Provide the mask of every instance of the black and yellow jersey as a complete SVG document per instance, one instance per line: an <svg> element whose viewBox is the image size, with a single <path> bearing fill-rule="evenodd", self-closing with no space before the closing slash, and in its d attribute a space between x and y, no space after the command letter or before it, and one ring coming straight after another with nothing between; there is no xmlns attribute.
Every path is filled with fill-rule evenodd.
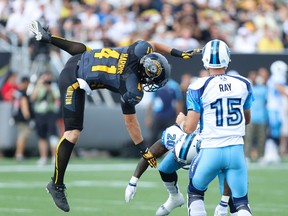
<svg viewBox="0 0 288 216"><path fill-rule="evenodd" d="M130 105L135 105L140 102L143 96L143 91L139 76L140 60L143 56L153 51L151 46L147 41L139 40L129 46L113 48L94 49L83 53L80 62L78 72L78 78L81 78L86 81L92 90L102 88L108 89L121 94L123 100Z"/></svg>

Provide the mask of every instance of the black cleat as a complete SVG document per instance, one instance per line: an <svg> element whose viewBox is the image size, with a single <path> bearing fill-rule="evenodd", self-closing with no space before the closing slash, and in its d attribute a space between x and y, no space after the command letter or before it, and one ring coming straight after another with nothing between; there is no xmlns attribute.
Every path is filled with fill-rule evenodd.
<svg viewBox="0 0 288 216"><path fill-rule="evenodd" d="M67 201L65 192L66 188L64 184L62 185L55 185L54 181L52 180L53 181L49 182L46 188L47 192L49 192L51 195L53 199L55 204L57 207L65 212L69 212L70 210L70 209L69 205Z"/></svg>
<svg viewBox="0 0 288 216"><path fill-rule="evenodd" d="M38 21L32 21L29 27L30 29L34 34L37 41L43 41L41 42L51 43L51 33L48 27L45 28L41 26L40 22Z"/></svg>

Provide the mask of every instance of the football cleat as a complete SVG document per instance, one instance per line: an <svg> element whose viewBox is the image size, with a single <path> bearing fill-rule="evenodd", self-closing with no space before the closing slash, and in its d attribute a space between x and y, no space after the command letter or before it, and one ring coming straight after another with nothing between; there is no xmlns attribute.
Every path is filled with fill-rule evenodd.
<svg viewBox="0 0 288 216"><path fill-rule="evenodd" d="M174 209L178 207L181 207L185 202L184 198L181 192L176 195L171 195L170 193L169 197L165 203L160 206L156 212L156 216L164 216L170 214L170 212Z"/></svg>
<svg viewBox="0 0 288 216"><path fill-rule="evenodd" d="M51 43L51 32L50 32L48 27L45 28L41 26L40 22L38 21L32 21L32 22L29 27L30 29L34 34L37 41L43 41L41 42Z"/></svg>
<svg viewBox="0 0 288 216"><path fill-rule="evenodd" d="M52 180L53 181L49 182L46 188L47 192L49 192L51 195L53 199L55 204L57 207L65 212L69 212L70 210L70 208L66 198L65 192L66 188L64 184L62 185L55 185L54 181Z"/></svg>
<svg viewBox="0 0 288 216"><path fill-rule="evenodd" d="M224 207L218 204L215 209L214 214L214 216L227 216L227 207Z"/></svg>

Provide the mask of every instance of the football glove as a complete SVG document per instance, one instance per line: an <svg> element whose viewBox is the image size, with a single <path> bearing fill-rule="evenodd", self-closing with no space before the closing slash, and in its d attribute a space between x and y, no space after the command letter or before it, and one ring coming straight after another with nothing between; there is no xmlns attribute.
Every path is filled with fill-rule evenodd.
<svg viewBox="0 0 288 216"><path fill-rule="evenodd" d="M43 41L41 42L51 43L51 33L48 27L45 28L41 26L40 22L38 21L32 21L32 22L29 27L30 31L32 31L34 34L37 41Z"/></svg>
<svg viewBox="0 0 288 216"><path fill-rule="evenodd" d="M173 56L178 57L185 59L189 59L193 57L193 55L197 53L202 52L202 49L198 48L192 50L182 51L178 50L174 48L172 49L170 54Z"/></svg>
<svg viewBox="0 0 288 216"><path fill-rule="evenodd" d="M192 55L194 54L192 54L187 51L183 51L181 54L181 57L184 59L188 59L192 58Z"/></svg>
<svg viewBox="0 0 288 216"><path fill-rule="evenodd" d="M152 168L157 168L157 163L156 159L148 148L147 147L145 151L140 151L140 154L141 152L143 158L146 160L147 160L147 161Z"/></svg>
<svg viewBox="0 0 288 216"><path fill-rule="evenodd" d="M135 197L137 188L137 184L136 183L132 183L130 181L126 188L125 193L125 200L127 203Z"/></svg>

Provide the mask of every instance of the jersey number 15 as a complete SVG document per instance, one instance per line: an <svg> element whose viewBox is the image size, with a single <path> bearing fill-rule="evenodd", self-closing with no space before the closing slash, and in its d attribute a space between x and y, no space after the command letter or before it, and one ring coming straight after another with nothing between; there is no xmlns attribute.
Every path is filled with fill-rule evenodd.
<svg viewBox="0 0 288 216"><path fill-rule="evenodd" d="M215 114L216 120L216 126L223 126L224 122L224 116L228 116L226 118L227 122L227 126L234 126L238 125L242 122L243 118L242 113L239 107L241 104L241 99L237 98L232 98L224 99L220 98L222 99L217 99L215 102L211 103L210 108L216 110ZM223 112L228 112L226 113Z"/></svg>

